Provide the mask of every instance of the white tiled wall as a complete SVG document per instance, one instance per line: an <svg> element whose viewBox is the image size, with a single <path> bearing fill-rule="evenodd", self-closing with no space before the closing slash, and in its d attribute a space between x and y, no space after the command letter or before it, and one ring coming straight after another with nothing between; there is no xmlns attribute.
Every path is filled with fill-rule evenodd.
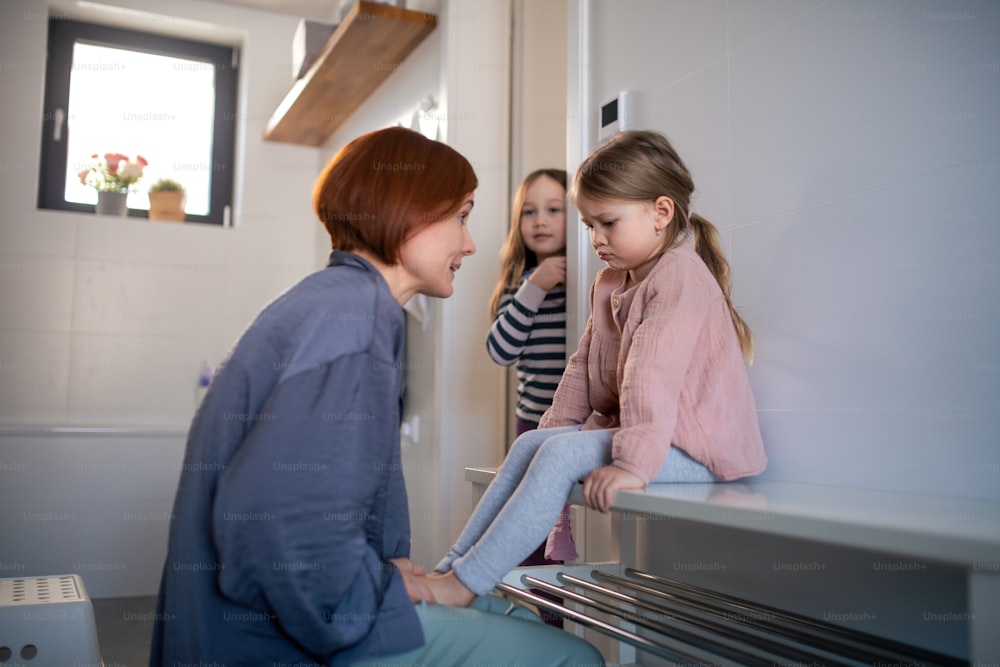
<svg viewBox="0 0 1000 667"><path fill-rule="evenodd" d="M263 126L291 85L291 39L298 19L203 2L132 0L123 4L129 17L141 10L190 19L242 34L237 192L233 229L199 224L182 225L35 209L41 124L48 1L22 0L0 7L0 196L0 507L0 577L79 573L93 597L155 595L165 552L166 537L187 427L195 406L194 386L203 360L217 365L254 315L275 296L321 265L316 252L318 223L310 208L312 186L319 169L317 149L263 142ZM113 433L60 433L52 427L97 427L127 427Z"/></svg>
<svg viewBox="0 0 1000 667"><path fill-rule="evenodd" d="M35 209L35 197L41 127L48 5L45 0L21 0L0 10L3 100L0 199L0 424L187 425L194 409L193 388L203 360L217 365L254 314L284 289L321 266L315 253L317 223L310 207L312 186L319 169L317 149L265 142L261 137L266 122L291 85L291 38L298 19L208 3L133 0L123 5L125 19L139 25L143 10L188 19L243 35L238 128L241 160L237 160L234 228L195 224L182 225Z"/></svg>
<svg viewBox="0 0 1000 667"><path fill-rule="evenodd" d="M72 574L80 574L91 597L120 597L156 595L163 566L174 494L183 458L185 431L125 431L114 433L60 433L7 428L0 430L0 453L3 503L0 503L0 578Z"/></svg>
<svg viewBox="0 0 1000 667"><path fill-rule="evenodd" d="M734 299L755 332L758 353L751 374L771 462L766 477L1000 499L1000 413L1000 315L998 254L1000 241L1000 6L988 1L830 2L740 1L590 0L589 109L627 89L638 93L637 122L670 135L693 172L698 189L694 207L722 229L733 270Z"/></svg>
<svg viewBox="0 0 1000 667"><path fill-rule="evenodd" d="M411 320L409 417L420 416L420 442L403 442L413 522L413 557L430 568L443 553L471 511L471 493L461 476L466 465L497 464L502 451L502 370L489 361L482 346L489 323L485 307L496 276L495 256L504 235L508 202L509 32L510 2L411 0L408 8L438 14L439 27L320 150L262 141L265 123L291 86L291 41L298 19L192 0L120 0L129 12L150 11L215 24L242 34L235 228L159 223L34 209L42 110L47 0L25 0L0 11L0 84L18 93L0 95L2 117L21 121L3 125L0 158L0 429L14 434L0 443L0 497L13 501L0 523L0 532L27 535L17 553L0 547L0 562L25 564L25 575L48 574L67 565L41 554L59 534L74 542L68 551L98 561L127 563L163 557L158 551L133 549L137 531L122 532L122 521L103 521L108 511L134 505L161 513L169 509L177 470L145 465L179 455L194 406L194 385L203 360L217 364L252 317L273 297L326 262L330 242L310 209L312 188L320 169L340 146L364 132L396 123L430 93L438 97L442 134L471 159L480 177L473 231L481 252L465 261L452 303L430 302L430 327L425 331ZM67 439L46 434L49 426L131 426L119 439L98 436L72 439L73 456L133 456L166 492L144 499L126 470L107 477L108 491L120 494L115 503L56 525L27 521L19 508L32 507L35 500L13 502L17 487L42 473L45 488L70 488L83 506L104 488L83 483L97 478L65 467ZM82 572L93 595L152 594L159 564L144 563L142 577ZM147 541L162 544L166 522L143 524ZM172 434L168 449L142 435L152 426Z"/></svg>

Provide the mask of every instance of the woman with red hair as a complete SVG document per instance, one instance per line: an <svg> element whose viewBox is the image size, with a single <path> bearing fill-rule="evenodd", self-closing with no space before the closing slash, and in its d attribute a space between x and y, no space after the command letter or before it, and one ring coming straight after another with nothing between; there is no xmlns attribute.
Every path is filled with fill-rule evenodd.
<svg viewBox="0 0 1000 667"><path fill-rule="evenodd" d="M314 209L330 235L333 249L328 267L309 276L269 304L246 330L213 380L192 422L175 503L156 617L150 664L302 665L395 664L457 665L493 661L552 665L603 664L591 645L539 622L485 611L506 603L486 597L472 610L435 605L434 584L409 557L410 531L399 438L405 357L405 303L415 294L450 297L456 271L475 248L467 224L478 182L470 163L450 147L403 128L391 128L364 135L345 146L325 168L314 190Z"/></svg>

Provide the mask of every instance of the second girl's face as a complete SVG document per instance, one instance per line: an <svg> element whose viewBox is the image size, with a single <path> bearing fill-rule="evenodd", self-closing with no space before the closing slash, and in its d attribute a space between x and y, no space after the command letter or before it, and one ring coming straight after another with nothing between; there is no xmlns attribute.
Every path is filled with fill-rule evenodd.
<svg viewBox="0 0 1000 667"><path fill-rule="evenodd" d="M543 175L535 179L526 190L520 216L520 231L526 247L535 254L539 262L550 257L564 254L566 245L566 221L565 190L560 183L548 176Z"/></svg>
<svg viewBox="0 0 1000 667"><path fill-rule="evenodd" d="M661 239L656 230L664 229L672 217L672 202L664 196L655 202L640 202L610 199L597 199L580 194L575 201L582 220L589 230L592 245L600 258L611 268L630 271L636 281L642 280L652 267L660 253ZM669 201L669 212L660 207L666 206Z"/></svg>
<svg viewBox="0 0 1000 667"><path fill-rule="evenodd" d="M450 217L436 221L422 229L404 243L400 250L400 263L407 274L414 293L420 293L430 296L444 298L452 295L455 273L461 266L463 258L475 253L475 246L467 225L467 221L474 203L473 195L470 191L458 212Z"/></svg>

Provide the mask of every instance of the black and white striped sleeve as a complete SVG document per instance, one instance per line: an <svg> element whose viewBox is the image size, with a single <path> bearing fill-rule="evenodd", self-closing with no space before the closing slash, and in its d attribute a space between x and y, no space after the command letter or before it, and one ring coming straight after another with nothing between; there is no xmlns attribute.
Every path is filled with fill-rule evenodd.
<svg viewBox="0 0 1000 667"><path fill-rule="evenodd" d="M501 299L495 320L487 338L487 349L491 357L496 363L507 366L512 365L521 358L536 316L547 294L544 290L529 281L525 278L517 290L507 289Z"/></svg>

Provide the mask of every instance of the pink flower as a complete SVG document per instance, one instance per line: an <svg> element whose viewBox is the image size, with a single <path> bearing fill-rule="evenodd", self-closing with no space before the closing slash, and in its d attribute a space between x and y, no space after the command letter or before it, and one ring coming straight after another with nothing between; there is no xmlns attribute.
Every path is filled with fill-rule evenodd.
<svg viewBox="0 0 1000 667"><path fill-rule="evenodd" d="M134 162L128 156L114 151L103 154L103 161L98 160L98 154L92 154L92 158L97 161L94 167L77 172L82 184L90 185L99 191L105 191L127 193L142 176L144 168L148 165L148 161L142 156L137 156Z"/></svg>
<svg viewBox="0 0 1000 667"><path fill-rule="evenodd" d="M142 166L138 163L123 161L119 164L118 175L124 180L130 180L134 181L139 179L142 175Z"/></svg>

